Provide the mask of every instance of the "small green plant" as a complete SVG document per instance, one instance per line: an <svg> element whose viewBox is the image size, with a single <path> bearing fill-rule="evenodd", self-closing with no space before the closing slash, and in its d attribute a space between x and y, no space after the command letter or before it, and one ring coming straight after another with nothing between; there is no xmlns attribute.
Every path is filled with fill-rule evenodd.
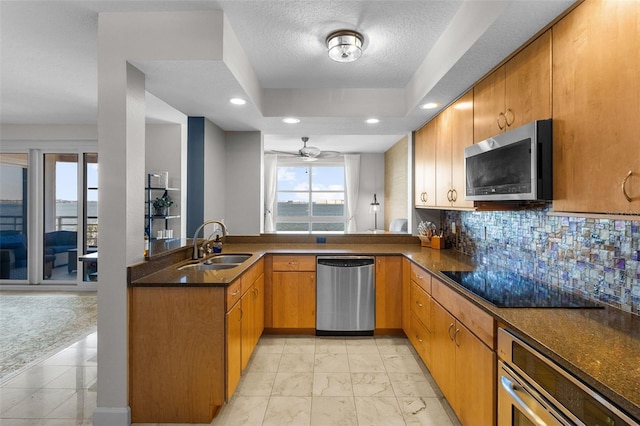
<svg viewBox="0 0 640 426"><path fill-rule="evenodd" d="M153 202L153 207L156 209L161 209L166 207L170 207L174 202L169 195L165 195L161 197L157 197Z"/></svg>

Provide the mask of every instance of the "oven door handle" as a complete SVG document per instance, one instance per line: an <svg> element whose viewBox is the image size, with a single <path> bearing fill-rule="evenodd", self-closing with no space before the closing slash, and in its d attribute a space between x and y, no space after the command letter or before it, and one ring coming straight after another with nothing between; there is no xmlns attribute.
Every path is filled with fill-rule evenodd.
<svg viewBox="0 0 640 426"><path fill-rule="evenodd" d="M500 376L501 385L504 389L510 396L515 404L526 414L528 418L538 426L545 426L548 424L536 414L525 402L518 394L518 392L527 392L519 385L514 384L510 379L504 376Z"/></svg>

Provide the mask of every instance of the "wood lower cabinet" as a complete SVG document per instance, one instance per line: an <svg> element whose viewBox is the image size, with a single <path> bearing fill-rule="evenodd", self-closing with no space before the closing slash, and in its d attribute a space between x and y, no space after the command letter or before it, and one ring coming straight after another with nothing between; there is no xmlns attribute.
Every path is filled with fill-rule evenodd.
<svg viewBox="0 0 640 426"><path fill-rule="evenodd" d="M376 256L375 275L376 312L375 329L377 333L392 333L399 332L402 328L402 277L403 269L401 256Z"/></svg>
<svg viewBox="0 0 640 426"><path fill-rule="evenodd" d="M431 305L431 319L432 345L430 370L435 380L463 425L474 425L478 424L489 425L495 424L496 394L496 358L493 348L494 322L492 317L469 302L435 278L433 284L433 297Z"/></svg>
<svg viewBox="0 0 640 426"><path fill-rule="evenodd" d="M226 364L225 341L226 328L225 287L195 288L157 287L136 287L129 290L129 404L131 408L131 421L137 423L210 423L217 411L225 402L225 372Z"/></svg>
<svg viewBox="0 0 640 426"><path fill-rule="evenodd" d="M272 260L272 274L269 295L270 301L265 302L271 306L271 328L299 332L310 332L316 328L316 274L315 270L316 262L315 256L303 256L273 255Z"/></svg>
<svg viewBox="0 0 640 426"><path fill-rule="evenodd" d="M584 1L553 27L553 85L554 193L553 210L560 211L607 213L640 214L640 108L640 79L637 74L640 67L640 1Z"/></svg>
<svg viewBox="0 0 640 426"><path fill-rule="evenodd" d="M218 411L235 390L247 360L255 347L264 327L264 264L261 259L238 279L226 287L134 287L129 290L129 400L132 421L138 423L210 423Z"/></svg>

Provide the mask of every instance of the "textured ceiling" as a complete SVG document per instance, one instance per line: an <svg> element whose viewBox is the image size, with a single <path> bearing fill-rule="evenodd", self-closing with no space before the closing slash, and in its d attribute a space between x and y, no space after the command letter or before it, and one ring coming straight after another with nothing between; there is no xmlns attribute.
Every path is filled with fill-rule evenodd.
<svg viewBox="0 0 640 426"><path fill-rule="evenodd" d="M205 116L225 130L261 130L265 136L265 146L269 149L295 150L299 148L301 136L310 136L322 149L355 152L382 152L402 136L417 128L437 112L420 110L417 106L423 101L432 100L447 105L493 67L571 5L573 0L524 1L292 1L154 1L2 1L0 7L0 124L95 124L97 120L97 25L99 12L168 11L194 11L223 10L258 80L265 99L264 106L250 102L240 109L227 103L230 96L247 96L237 78L223 62L195 63L148 62L135 64L147 74L147 90L165 102L154 102L149 105L149 121L166 121L161 110L168 104L188 115ZM341 28L356 29L365 35L364 55L357 62L346 64L335 63L328 59L324 42L327 34ZM287 98L292 115L300 113L302 122L294 126L286 126L280 121L284 112L281 100ZM341 112L348 103L365 106L345 114ZM363 122L369 115L380 118L380 124L368 125Z"/></svg>

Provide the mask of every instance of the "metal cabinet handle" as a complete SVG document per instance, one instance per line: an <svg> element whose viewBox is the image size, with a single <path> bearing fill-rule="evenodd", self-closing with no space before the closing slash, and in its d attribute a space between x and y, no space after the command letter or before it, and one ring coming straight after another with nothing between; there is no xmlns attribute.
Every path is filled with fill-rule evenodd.
<svg viewBox="0 0 640 426"><path fill-rule="evenodd" d="M448 329L448 335L451 341L452 340L453 342L454 338L451 334L451 330L453 329L454 325L454 323L451 323Z"/></svg>
<svg viewBox="0 0 640 426"><path fill-rule="evenodd" d="M244 313L242 308L240 306L239 310L240 308L240 317L239 322L241 322L243 318Z"/></svg>
<svg viewBox="0 0 640 426"><path fill-rule="evenodd" d="M504 114L505 118L506 126L509 127L514 123L515 119L515 115L511 109L509 107ZM512 119L510 122L509 118L509 115L511 115Z"/></svg>
<svg viewBox="0 0 640 426"><path fill-rule="evenodd" d="M416 301L417 306L421 308L423 307L423 304L418 301Z"/></svg>
<svg viewBox="0 0 640 426"><path fill-rule="evenodd" d="M457 339L457 337L460 331L460 329L456 329L456 331L455 331L453 340L457 347L458 346L459 348L460 344Z"/></svg>
<svg viewBox="0 0 640 426"><path fill-rule="evenodd" d="M233 296L234 296L238 295L240 292L240 290L238 289L231 294Z"/></svg>
<svg viewBox="0 0 640 426"><path fill-rule="evenodd" d="M447 191L447 198L448 202L453 202L453 193L451 189Z"/></svg>
<svg viewBox="0 0 640 426"><path fill-rule="evenodd" d="M621 185L622 192L624 196L628 202L632 202L632 198L630 197L626 191L626 184L628 180L632 175L633 174L630 170L624 179Z"/></svg>
<svg viewBox="0 0 640 426"><path fill-rule="evenodd" d="M457 200L457 191L456 189L452 189L451 192L452 196L451 199L452 197L451 201L453 202L456 202Z"/></svg>
<svg viewBox="0 0 640 426"><path fill-rule="evenodd" d="M496 121L498 126L500 130L504 130L505 129L507 120L505 114L502 112L500 112L497 117ZM501 124L501 120L500 119L502 116L504 119L505 124Z"/></svg>
<svg viewBox="0 0 640 426"><path fill-rule="evenodd" d="M420 335L416 335L416 339L421 343L423 342L423 338L422 340L419 336Z"/></svg>

